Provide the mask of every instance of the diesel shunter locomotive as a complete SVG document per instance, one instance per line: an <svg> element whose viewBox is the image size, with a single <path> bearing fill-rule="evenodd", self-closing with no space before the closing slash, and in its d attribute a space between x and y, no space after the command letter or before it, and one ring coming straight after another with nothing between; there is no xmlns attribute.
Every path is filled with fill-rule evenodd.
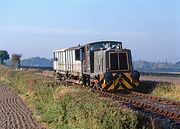
<svg viewBox="0 0 180 129"><path fill-rule="evenodd" d="M104 91L108 91L127 90L136 88L139 84L140 73L137 71L133 70L131 51L128 49L123 49L122 44L121 42L113 41L99 41L101 42L97 42L89 43L84 45L80 45L73 47L65 49L57 50L54 51L54 70L56 73L58 79L61 80L77 83L79 83L97 88L98 88Z"/></svg>

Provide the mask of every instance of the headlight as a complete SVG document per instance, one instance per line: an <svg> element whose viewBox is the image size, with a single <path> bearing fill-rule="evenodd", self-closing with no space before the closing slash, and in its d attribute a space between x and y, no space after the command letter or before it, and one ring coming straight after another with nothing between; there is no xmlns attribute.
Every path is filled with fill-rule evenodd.
<svg viewBox="0 0 180 129"><path fill-rule="evenodd" d="M111 72L107 72L106 74L105 72L104 78L107 83L109 83L113 81L113 76Z"/></svg>
<svg viewBox="0 0 180 129"><path fill-rule="evenodd" d="M139 81L140 76L140 72L139 72L135 70L132 72L132 76L133 80L138 81Z"/></svg>

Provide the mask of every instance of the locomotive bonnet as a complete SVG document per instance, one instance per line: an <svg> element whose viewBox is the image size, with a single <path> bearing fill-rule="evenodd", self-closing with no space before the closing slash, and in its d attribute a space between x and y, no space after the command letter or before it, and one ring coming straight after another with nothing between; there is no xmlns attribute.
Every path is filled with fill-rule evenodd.
<svg viewBox="0 0 180 129"><path fill-rule="evenodd" d="M53 66L57 76L56 77L60 80L68 81L85 85L93 87L100 89L104 91L109 91L114 90L112 91L123 90L127 90L136 88L139 84L140 73L137 71L133 70L132 60L131 53L130 49L124 49L122 48L122 44L121 42L113 41L102 41L98 42L88 43L84 45L80 45L66 49L56 50L53 52L54 56L54 62Z"/></svg>

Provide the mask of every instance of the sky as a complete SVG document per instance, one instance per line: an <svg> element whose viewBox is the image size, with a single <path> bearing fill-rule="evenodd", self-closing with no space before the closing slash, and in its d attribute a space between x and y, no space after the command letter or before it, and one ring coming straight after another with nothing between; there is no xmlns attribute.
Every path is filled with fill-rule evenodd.
<svg viewBox="0 0 180 129"><path fill-rule="evenodd" d="M111 40L120 41L123 43L123 47L131 49L133 60L162 61L175 62L180 61L180 0L0 0L0 50L6 50L11 54L15 53L20 54L25 58L39 56L41 57L52 58L52 51L58 49L71 47L80 44L85 44L89 42Z"/></svg>

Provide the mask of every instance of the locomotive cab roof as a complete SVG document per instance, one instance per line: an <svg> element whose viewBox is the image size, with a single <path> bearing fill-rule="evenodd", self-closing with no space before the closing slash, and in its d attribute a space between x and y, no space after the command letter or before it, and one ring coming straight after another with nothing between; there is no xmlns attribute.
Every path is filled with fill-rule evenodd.
<svg viewBox="0 0 180 129"><path fill-rule="evenodd" d="M100 42L95 42L89 43L83 46L89 46L91 52L92 51L103 49L105 50L111 48L119 47L119 49L122 49L122 42L112 41L98 41Z"/></svg>

